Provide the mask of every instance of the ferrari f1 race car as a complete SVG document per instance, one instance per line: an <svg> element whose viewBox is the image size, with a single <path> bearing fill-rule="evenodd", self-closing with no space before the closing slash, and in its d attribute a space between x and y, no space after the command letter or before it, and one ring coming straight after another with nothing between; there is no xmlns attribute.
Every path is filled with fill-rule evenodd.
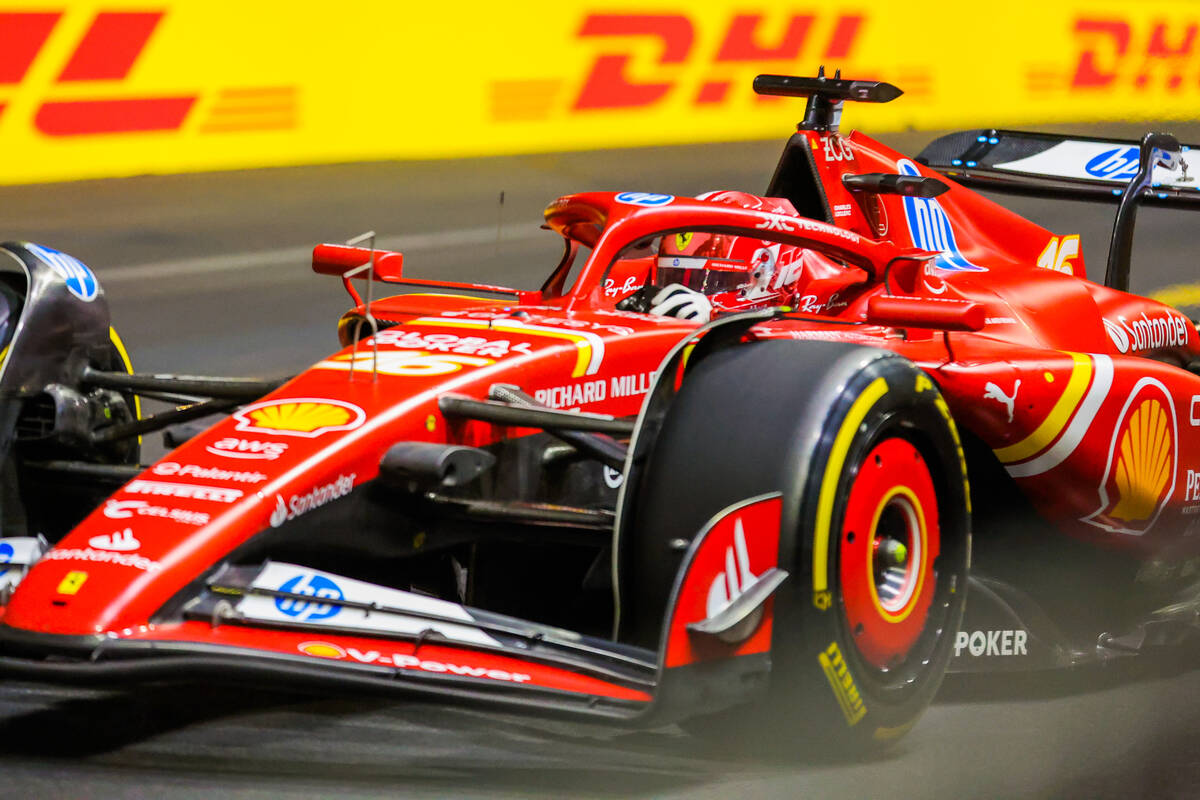
<svg viewBox="0 0 1200 800"><path fill-rule="evenodd" d="M73 257L34 243L3 244L4 361L0 379L0 674L12 679L95 684L214 680L342 692L404 693L633 723L703 725L748 714L763 729L855 749L882 745L911 728L948 671L1056 669L1187 645L1197 632L1200 452L1200 334L1183 313L1126 291L1136 211L1141 204L1200 204L1185 145L1162 133L1134 143L984 129L943 136L913 159L838 126L846 102L888 102L901 94L894 85L822 77L758 76L756 92L807 98L805 113L762 196L727 190L693 198L641 191L580 193L547 206L545 225L563 244L562 257L538 291L407 278L402 255L363 241L314 248L313 270L341 278L353 301L337 327L343 348L284 382L139 374L131 370L94 273ZM1103 282L1088 281L1078 236L1051 233L979 195L969 187L1114 202L1119 206ZM173 450L143 465L139 437L161 428ZM175 408L145 416L141 399L167 400ZM378 298L378 283L414 290ZM221 421L205 429L190 421L217 412Z"/></svg>

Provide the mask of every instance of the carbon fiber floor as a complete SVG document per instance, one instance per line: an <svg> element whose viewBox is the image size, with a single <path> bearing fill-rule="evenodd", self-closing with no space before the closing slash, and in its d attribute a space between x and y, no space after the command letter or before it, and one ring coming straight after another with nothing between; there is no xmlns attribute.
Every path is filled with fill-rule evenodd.
<svg viewBox="0 0 1200 800"><path fill-rule="evenodd" d="M951 680L933 709L896 751L879 760L809 763L781 738L776 753L748 752L733 742L708 747L674 730L635 732L418 704L325 700L209 687L149 688L130 694L49 691L20 683L0 686L0 785L7 796L68 797L308 797L451 796L942 797L1195 797L1200 780L1200 674L1147 664L1042 680ZM0 189L6 237L32 239L72 252L96 268L139 371L281 375L299 369L335 347L335 319L346 306L338 281L311 274L304 253L317 240L338 241L371 227L406 252L406 270L417 276L469 277L533 286L558 254L553 237L536 231L543 205L559 194L582 189L649 189L691 194L714 188L762 189L771 173L780 145L755 143L449 162L358 165L124 180ZM1163 211L1144 211L1135 250L1135 288L1196 281L1194 217ZM1094 272L1103 262L1112 209L1024 200L1009 205L1061 233L1081 233ZM928 137L906 136L891 140L911 153ZM1195 128L1178 132L1196 141Z"/></svg>

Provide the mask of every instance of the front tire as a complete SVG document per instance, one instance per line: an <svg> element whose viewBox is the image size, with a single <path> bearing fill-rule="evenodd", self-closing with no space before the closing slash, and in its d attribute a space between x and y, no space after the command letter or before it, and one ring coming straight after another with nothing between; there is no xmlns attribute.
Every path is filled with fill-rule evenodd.
<svg viewBox="0 0 1200 800"><path fill-rule="evenodd" d="M745 498L779 491L783 496L779 564L792 574L776 596L769 703L751 713L769 716L797 739L859 750L874 748L904 733L927 707L941 682L964 606L969 553L969 506L964 459L953 420L934 382L911 362L888 351L834 343L770 341L720 349L691 369L666 417L639 484L629 564L633 640L646 646L656 642L678 556L668 545L673 539L691 539L715 513Z"/></svg>

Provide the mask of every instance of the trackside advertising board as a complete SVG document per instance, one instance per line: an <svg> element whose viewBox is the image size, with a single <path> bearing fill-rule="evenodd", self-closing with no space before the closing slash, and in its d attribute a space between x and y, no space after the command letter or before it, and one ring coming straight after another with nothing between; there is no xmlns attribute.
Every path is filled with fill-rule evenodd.
<svg viewBox="0 0 1200 800"><path fill-rule="evenodd" d="M353 3L205 0L0 2L0 183L374 159L428 158L779 137L801 116L801 100L755 98L749 84L756 73L814 74L818 64L841 68L847 77L889 80L907 92L900 102L852 110L851 124L871 131L1195 116L1200 104L1200 5L1189 0L1122 2L1027 0L980 4L911 0L905 3L689 0L685 3L545 2Z"/></svg>

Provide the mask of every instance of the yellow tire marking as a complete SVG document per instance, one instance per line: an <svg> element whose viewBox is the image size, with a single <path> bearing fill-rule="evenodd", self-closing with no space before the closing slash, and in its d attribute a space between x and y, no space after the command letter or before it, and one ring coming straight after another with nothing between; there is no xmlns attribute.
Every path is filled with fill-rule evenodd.
<svg viewBox="0 0 1200 800"><path fill-rule="evenodd" d="M117 351L123 366L127 374L133 374L133 368L131 360L127 350L115 328L110 326L109 331L110 339ZM142 418L140 403L140 396L133 393L135 421ZM140 435L137 440L139 445L143 442ZM6 347L5 355L8 352Z"/></svg>
<svg viewBox="0 0 1200 800"><path fill-rule="evenodd" d="M994 450L995 455L1003 463L1012 463L1031 457L1051 444L1057 437L1078 407L1091 380L1093 369L1090 357L1079 353L1068 353L1074 361L1071 374L1063 393L1040 425L1024 439L1012 445Z"/></svg>
<svg viewBox="0 0 1200 800"><path fill-rule="evenodd" d="M829 540L833 509L837 488L851 443L866 415L875 404L889 389L886 380L880 376L870 384L854 402L840 428L832 446L820 489L813 543L813 593L825 592L828 588L828 564Z"/></svg>

